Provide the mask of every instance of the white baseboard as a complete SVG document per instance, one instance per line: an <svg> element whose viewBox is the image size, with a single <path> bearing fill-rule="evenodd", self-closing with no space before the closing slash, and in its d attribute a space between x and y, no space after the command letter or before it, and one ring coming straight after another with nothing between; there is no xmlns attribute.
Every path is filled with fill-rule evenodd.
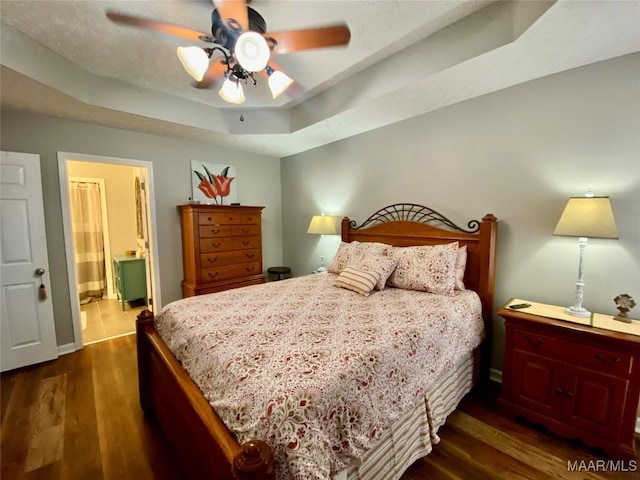
<svg viewBox="0 0 640 480"><path fill-rule="evenodd" d="M75 352L76 351L76 347L75 343L67 343L69 344L61 345L57 346L58 357L59 356Z"/></svg>
<svg viewBox="0 0 640 480"><path fill-rule="evenodd" d="M489 379L496 382L501 383L502 383L502 371L497 369L491 368L489 374ZM636 420L635 432L640 435L640 416L638 416Z"/></svg>

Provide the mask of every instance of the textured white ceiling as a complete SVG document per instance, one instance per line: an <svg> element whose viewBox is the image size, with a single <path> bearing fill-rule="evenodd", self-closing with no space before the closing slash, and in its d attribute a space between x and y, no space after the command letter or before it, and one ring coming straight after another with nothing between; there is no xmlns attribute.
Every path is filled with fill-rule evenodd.
<svg viewBox="0 0 640 480"><path fill-rule="evenodd" d="M1 107L74 119L150 133L194 139L276 156L289 155L543 76L640 50L640 1L500 1L291 1L255 0L250 4L266 19L268 30L279 31L347 22L353 35L349 46L276 56L276 60L296 82L290 92L273 101L260 77L258 87L246 89L247 102L240 108L222 102L215 90L195 90L175 55L176 47L186 42L147 31L113 24L103 15L106 9L178 24L204 31L210 31L209 17L214 4L206 0L118 1L0 1ZM241 111L246 121L238 121Z"/></svg>

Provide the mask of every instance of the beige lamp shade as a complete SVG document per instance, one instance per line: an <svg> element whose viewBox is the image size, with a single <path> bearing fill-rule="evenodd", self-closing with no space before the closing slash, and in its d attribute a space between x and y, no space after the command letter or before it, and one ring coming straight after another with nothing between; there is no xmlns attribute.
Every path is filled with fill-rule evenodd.
<svg viewBox="0 0 640 480"><path fill-rule="evenodd" d="M610 238L617 239L618 235L609 197L597 197L571 197L568 202L553 233L555 235L570 236L592 238Z"/></svg>
<svg viewBox="0 0 640 480"><path fill-rule="evenodd" d="M311 221L307 231L308 234L333 235L338 233L335 224L333 216L318 215L314 215Z"/></svg>

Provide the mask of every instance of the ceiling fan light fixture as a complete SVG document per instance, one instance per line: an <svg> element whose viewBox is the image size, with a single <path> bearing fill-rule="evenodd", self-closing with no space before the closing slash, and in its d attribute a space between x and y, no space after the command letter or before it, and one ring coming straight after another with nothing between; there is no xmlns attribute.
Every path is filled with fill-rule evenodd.
<svg viewBox="0 0 640 480"><path fill-rule="evenodd" d="M267 67L268 80L268 84L272 94L273 99L275 99L281 95L294 81L287 75L281 71L275 70L271 67Z"/></svg>
<svg viewBox="0 0 640 480"><path fill-rule="evenodd" d="M218 93L220 97L224 100L229 103L237 104L241 104L245 102L245 99L242 86L238 81L235 81L229 78L227 78Z"/></svg>
<svg viewBox="0 0 640 480"><path fill-rule="evenodd" d="M250 72L257 72L265 69L270 58L270 51L267 42L263 36L256 32L248 31L239 36L234 47L234 54L237 60L244 69Z"/></svg>
<svg viewBox="0 0 640 480"><path fill-rule="evenodd" d="M188 74L197 81L201 81L209 65L209 56L204 49L194 46L190 47L177 47L177 55Z"/></svg>

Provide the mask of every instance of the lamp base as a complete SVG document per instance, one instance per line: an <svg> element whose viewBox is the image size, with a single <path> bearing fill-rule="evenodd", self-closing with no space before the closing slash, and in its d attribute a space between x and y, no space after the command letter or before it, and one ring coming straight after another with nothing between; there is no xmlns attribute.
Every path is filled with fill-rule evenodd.
<svg viewBox="0 0 640 480"><path fill-rule="evenodd" d="M565 313L566 313L570 315L583 318L587 318L591 316L591 312L582 307L573 306L565 308Z"/></svg>
<svg viewBox="0 0 640 480"><path fill-rule="evenodd" d="M319 267L316 271L318 273L326 272L328 270L323 266Z"/></svg>

